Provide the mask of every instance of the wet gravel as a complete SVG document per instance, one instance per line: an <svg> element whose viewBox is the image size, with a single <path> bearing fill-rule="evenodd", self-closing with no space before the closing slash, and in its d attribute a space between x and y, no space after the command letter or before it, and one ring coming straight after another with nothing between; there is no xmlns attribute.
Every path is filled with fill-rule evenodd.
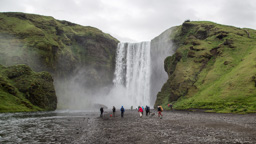
<svg viewBox="0 0 256 144"><path fill-rule="evenodd" d="M0 114L0 143L75 143L79 144L83 143L104 144L116 144L145 143L143 144L180 143L198 144L205 143L241 143L256 144L256 114L236 115L238 114L220 114L196 112L174 111L163 112L163 119L158 118L156 113L154 110L155 115L146 117L145 113L141 119L137 111L126 111L122 119L119 112L117 112L116 117L110 117L111 112L104 112L104 118L99 117L100 112L86 111L87 112L71 111L57 111L55 112L26 113L6 114Z"/></svg>

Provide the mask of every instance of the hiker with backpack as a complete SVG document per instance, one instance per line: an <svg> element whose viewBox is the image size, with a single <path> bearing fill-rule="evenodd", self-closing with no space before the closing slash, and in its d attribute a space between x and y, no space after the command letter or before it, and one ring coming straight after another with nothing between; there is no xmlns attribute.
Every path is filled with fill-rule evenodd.
<svg viewBox="0 0 256 144"><path fill-rule="evenodd" d="M144 109L143 105L142 108L143 112L142 110L142 114L143 116Z"/></svg>
<svg viewBox="0 0 256 144"><path fill-rule="evenodd" d="M158 117L160 117L162 119L162 116L164 116L162 114L163 109L162 106L158 106ZM161 117L160 116L161 116Z"/></svg>
<svg viewBox="0 0 256 144"><path fill-rule="evenodd" d="M143 111L143 110L139 105L138 113L139 111L140 117L141 119L143 114L142 115Z"/></svg>
<svg viewBox="0 0 256 144"><path fill-rule="evenodd" d="M115 115L116 109L114 105L112 110L113 112L113 117L115 117Z"/></svg>
<svg viewBox="0 0 256 144"><path fill-rule="evenodd" d="M123 106L122 106L120 110L121 112L121 117L123 118L125 110Z"/></svg>
<svg viewBox="0 0 256 144"><path fill-rule="evenodd" d="M149 113L150 115L150 107L146 105L146 109L145 107L146 111L146 115L147 117Z"/></svg>
<svg viewBox="0 0 256 144"><path fill-rule="evenodd" d="M171 111L173 109L173 105L172 104L168 104L168 106L170 109Z"/></svg>

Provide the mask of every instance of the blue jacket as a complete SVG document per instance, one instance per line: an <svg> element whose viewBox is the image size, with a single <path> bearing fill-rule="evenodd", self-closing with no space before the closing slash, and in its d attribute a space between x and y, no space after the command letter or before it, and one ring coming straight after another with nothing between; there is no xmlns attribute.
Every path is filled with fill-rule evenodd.
<svg viewBox="0 0 256 144"><path fill-rule="evenodd" d="M120 108L121 113L122 111L123 112L126 110L124 109L123 106ZM122 107L123 109L123 111L122 110Z"/></svg>

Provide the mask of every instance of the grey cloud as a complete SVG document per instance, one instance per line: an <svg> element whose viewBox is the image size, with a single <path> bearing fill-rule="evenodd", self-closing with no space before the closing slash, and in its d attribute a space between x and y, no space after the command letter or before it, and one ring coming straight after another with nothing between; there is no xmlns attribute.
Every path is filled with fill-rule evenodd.
<svg viewBox="0 0 256 144"><path fill-rule="evenodd" d="M256 4L254 0L216 0L214 1L204 0L157 0L99 0L26 0L0 0L0 11L13 11L30 12L43 15L49 15L61 20L66 20L83 25L87 26L87 25L99 28L103 31L109 33L117 38L121 41L133 41L150 40L170 27L182 24L183 21L187 19L194 20L204 20L213 21L217 23L232 25L242 27L256 28Z"/></svg>
<svg viewBox="0 0 256 144"><path fill-rule="evenodd" d="M218 15L220 15L221 19L221 20L223 23L237 26L244 27L248 27L255 28L256 24L256 5L255 1L245 0L242 1L238 0L229 0L225 2L223 7L222 8L219 12Z"/></svg>

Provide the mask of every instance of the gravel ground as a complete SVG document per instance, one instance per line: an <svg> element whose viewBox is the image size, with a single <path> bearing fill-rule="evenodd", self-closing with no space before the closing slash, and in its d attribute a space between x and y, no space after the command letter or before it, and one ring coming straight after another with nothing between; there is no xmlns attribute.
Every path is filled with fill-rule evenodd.
<svg viewBox="0 0 256 144"><path fill-rule="evenodd" d="M137 111L126 111L122 119L119 112L117 112L116 117L110 117L111 112L104 112L104 118L99 117L99 111L96 112L66 112L40 113L11 115L1 114L0 123L0 143L65 143L108 144L130 144L145 143L143 144L180 143L196 144L205 143L241 143L256 144L256 114L239 115L235 114L221 114L197 112L173 111L163 112L163 118L161 119L157 117L156 110L151 112L156 114L153 116L145 116L145 113L141 119Z"/></svg>
<svg viewBox="0 0 256 144"><path fill-rule="evenodd" d="M156 115L146 117L144 113L143 118L139 118L139 114L135 111L129 111L125 113L124 119L119 116L115 118L108 118L109 114L105 114L105 117L102 119L97 117L95 127L92 127L93 137L86 138L82 137L82 139L86 139L90 143L144 143L148 144L157 143L196 143L194 144L203 143L256 143L256 114L246 115L222 114L177 111L173 112L163 112L163 119L159 119ZM153 113L157 114L156 112Z"/></svg>

